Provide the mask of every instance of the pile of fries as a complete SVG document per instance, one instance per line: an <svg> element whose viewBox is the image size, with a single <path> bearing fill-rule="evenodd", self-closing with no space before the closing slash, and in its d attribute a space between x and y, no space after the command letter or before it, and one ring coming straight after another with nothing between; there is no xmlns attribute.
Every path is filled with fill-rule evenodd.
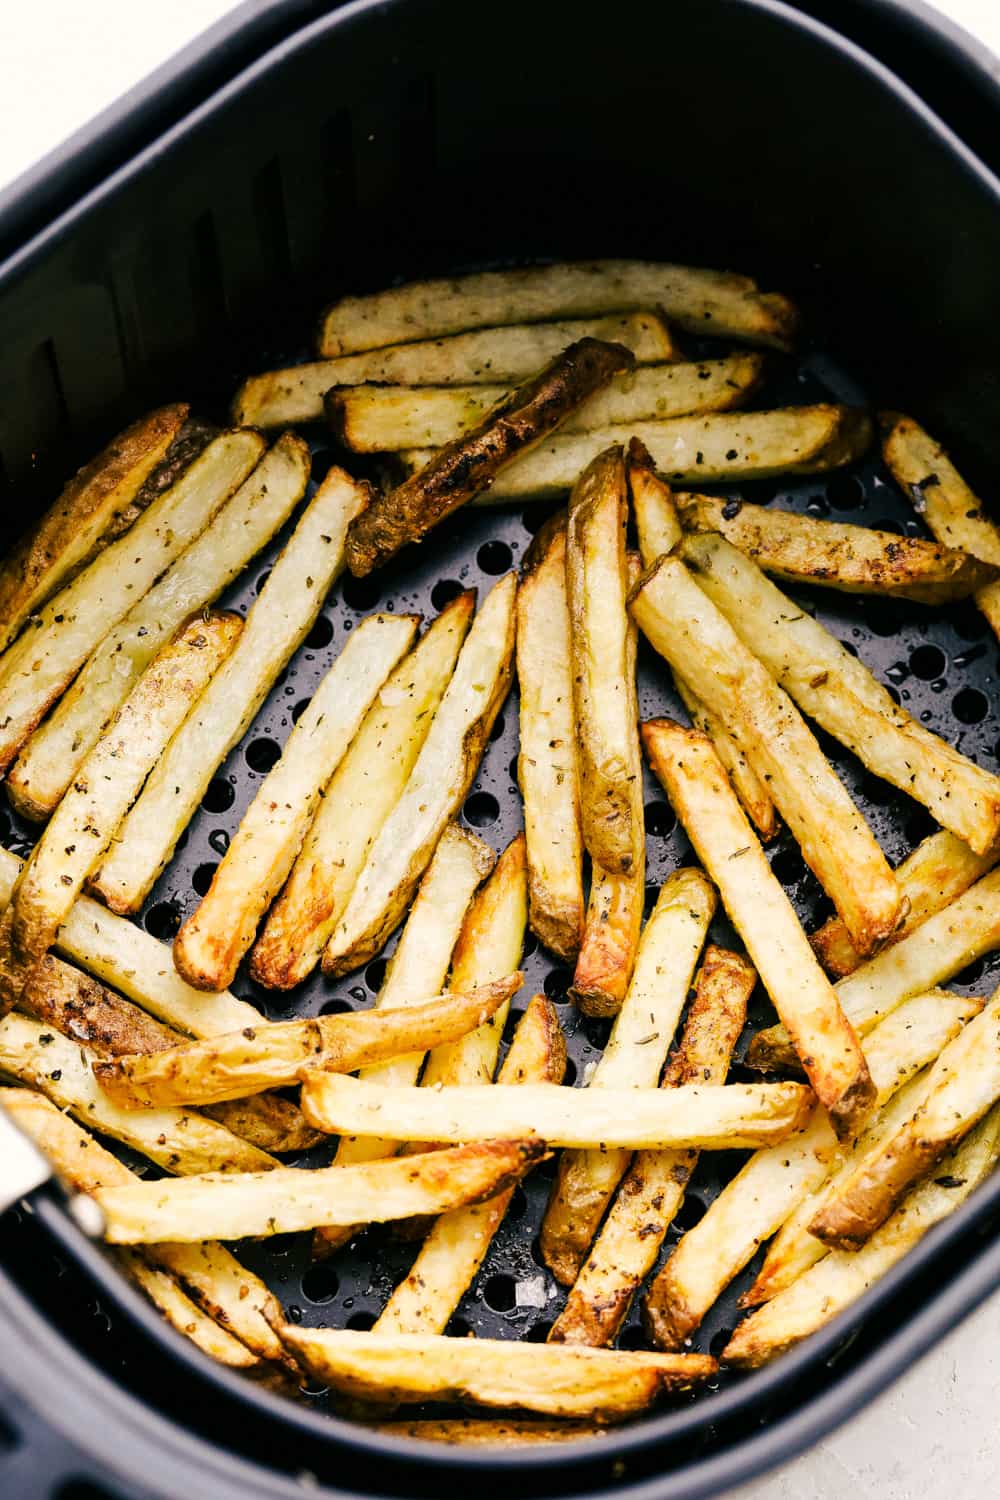
<svg viewBox="0 0 1000 1500"><path fill-rule="evenodd" d="M908 600L932 608L971 598L1000 634L1000 533L940 447L907 416L882 417L883 460L931 535L905 537L690 490L690 486L825 472L857 461L876 439L870 414L844 405L761 406L771 362L795 340L795 308L741 275L630 260L487 273L340 299L322 317L317 361L249 378L221 432L171 405L133 424L79 474L0 570L0 763L12 807L43 827L27 860L0 850L0 1101L73 1186L100 1204L112 1253L173 1325L219 1362L286 1383L317 1376L358 1419L434 1441L516 1443L592 1434L713 1377L719 1362L690 1346L716 1299L759 1256L722 1363L759 1366L831 1320L972 1193L1000 1155L1000 995L974 999L940 987L1000 944L1000 781L913 719L859 657L783 591L788 584ZM481 598L462 591L426 627L418 615L373 612L350 633L247 807L201 899L167 948L133 920L171 860L212 779L302 645L343 570L361 578L420 541L463 505L560 498L523 562ZM400 1224L415 1247L411 1266L370 1331L297 1326L223 1242L310 1230L316 1256L333 1254L372 1223ZM540 1253L567 1296L545 1344L447 1335L522 1178L557 1152ZM457 821L516 673L524 831L499 854ZM928 812L938 828L893 869L815 735L816 726ZM273 1023L229 989L240 971L270 990L291 991L318 969L333 982L376 957L400 929L374 1008ZM527 929L570 970L578 1010L613 1022L601 1061L571 1089L560 1016L542 993L515 1013ZM661 784L698 861L668 874L647 917L643 760ZM834 909L808 935L763 851L783 821ZM744 1164L700 1219L661 1253L703 1151L744 1151ZM635 676L640 637L660 659L691 722L640 718ZM285 526L289 537L244 619L216 602ZM326 421L344 456L314 487L308 443L293 427ZM433 1402L500 1411L501 1417L391 1419L396 1407ZM747 1006L759 982L778 1022L747 1036ZM613 1347L637 1297L649 1348ZM310 1169L279 1161L333 1137L331 1164ZM101 1141L122 1142L158 1169L136 1177ZM709 940L716 913L727 917L742 949ZM722 341L710 358L684 355L689 335Z"/></svg>

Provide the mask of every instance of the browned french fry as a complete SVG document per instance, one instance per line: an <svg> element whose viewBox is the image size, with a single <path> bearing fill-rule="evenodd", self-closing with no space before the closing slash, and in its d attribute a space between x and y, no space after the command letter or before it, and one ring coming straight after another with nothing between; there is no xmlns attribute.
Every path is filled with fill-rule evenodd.
<svg viewBox="0 0 1000 1500"><path fill-rule="evenodd" d="M169 1273L151 1264L136 1252L120 1247L112 1253L124 1275L144 1292L166 1321L204 1353L219 1363L235 1369L250 1370L260 1366L260 1360L244 1345L198 1308Z"/></svg>
<svg viewBox="0 0 1000 1500"><path fill-rule="evenodd" d="M675 675L674 685L691 719L692 725L710 739L739 800L763 842L768 842L778 831L779 821L767 781L758 772L744 751L725 729L718 717L709 711L683 678Z"/></svg>
<svg viewBox="0 0 1000 1500"><path fill-rule="evenodd" d="M576 1421L545 1422L540 1420L497 1420L466 1418L399 1420L370 1423L372 1429L390 1436L455 1446L488 1446L507 1447L598 1438L606 1434L606 1429L591 1423Z"/></svg>

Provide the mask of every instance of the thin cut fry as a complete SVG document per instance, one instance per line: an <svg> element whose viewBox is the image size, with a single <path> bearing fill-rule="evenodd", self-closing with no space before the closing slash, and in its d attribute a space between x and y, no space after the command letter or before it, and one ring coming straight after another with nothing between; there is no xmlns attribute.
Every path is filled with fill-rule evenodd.
<svg viewBox="0 0 1000 1500"><path fill-rule="evenodd" d="M499 1420L464 1418L384 1421L370 1424L372 1429L388 1436L442 1444L450 1446L493 1446L505 1448L527 1445L598 1438L605 1435L606 1429L584 1421Z"/></svg>

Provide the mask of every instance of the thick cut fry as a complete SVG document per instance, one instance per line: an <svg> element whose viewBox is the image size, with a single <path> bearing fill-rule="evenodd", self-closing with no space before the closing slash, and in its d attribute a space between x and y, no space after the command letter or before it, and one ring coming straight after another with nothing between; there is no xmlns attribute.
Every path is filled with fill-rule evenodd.
<svg viewBox="0 0 1000 1500"><path fill-rule="evenodd" d="M896 872L907 913L897 930L886 941L887 948L899 941L962 894L1000 861L1000 846L979 856L952 833L942 830L926 837L897 868ZM809 938L814 950L828 972L839 978L854 972L864 960L856 951L840 918L832 917Z"/></svg>
<svg viewBox="0 0 1000 1500"><path fill-rule="evenodd" d="M570 346L539 374L515 389L469 432L436 451L419 471L385 494L376 496L350 526L347 544L348 567L355 576L364 576L387 561L407 543L420 542L433 527L478 494L490 489L497 475L549 435L582 402L635 362L624 347L586 338Z"/></svg>
<svg viewBox="0 0 1000 1500"><path fill-rule="evenodd" d="M696 494L678 495L677 505L685 530L697 533L719 533L767 573L790 582L802 582L846 592L901 598L934 606L966 597L995 578L994 569L966 553L920 538L819 519L806 515Z"/></svg>
<svg viewBox="0 0 1000 1500"><path fill-rule="evenodd" d="M532 451L511 462L476 503L485 504L550 498L571 489L579 474L599 452L637 437L649 451L657 468L670 482L703 483L826 472L852 462L868 449L872 428L867 414L850 407L821 405L744 413L718 413L608 426L581 434L556 432ZM405 468L410 474L427 464L435 450L409 449L401 453Z"/></svg>
<svg viewBox="0 0 1000 1500"><path fill-rule="evenodd" d="M259 1364L259 1360L240 1342L199 1309L167 1272L151 1265L135 1252L120 1247L115 1253L115 1259L126 1276L147 1295L167 1322L179 1332L190 1339L201 1351L218 1362L231 1368L249 1369Z"/></svg>
<svg viewBox="0 0 1000 1500"><path fill-rule="evenodd" d="M836 1251L811 1268L792 1285L740 1324L722 1356L731 1365L758 1367L831 1320L877 1281L931 1228L955 1210L993 1170L1000 1150L1000 1108L995 1108L942 1165L941 1173L914 1188L891 1218L856 1252Z"/></svg>
<svg viewBox="0 0 1000 1500"><path fill-rule="evenodd" d="M626 472L630 499L636 525L643 569L651 568L661 557L674 551L684 537L670 487L657 474L650 454L638 438L632 437L628 444L626 456Z"/></svg>
<svg viewBox="0 0 1000 1500"><path fill-rule="evenodd" d="M1000 946L1000 872L994 870L892 947L885 949L834 987L843 1012L859 1034L863 1035L905 1000L945 983L975 960ZM766 1072L795 1064L795 1054L784 1026L775 1026L756 1033L746 1056L751 1066Z"/></svg>
<svg viewBox="0 0 1000 1500"><path fill-rule="evenodd" d="M399 1283L375 1325L375 1333L443 1333L453 1312L473 1279L506 1212L513 1192L512 1187L484 1203L460 1208L438 1218L429 1231L408 1275ZM535 995L522 1017L497 1080L499 1085L519 1085L542 1082L561 1084L566 1060L565 1042L554 1005L543 995Z"/></svg>
<svg viewBox="0 0 1000 1500"><path fill-rule="evenodd" d="M518 780L523 800L528 866L530 926L541 942L567 963L575 962L581 942L584 920L579 774L574 716L569 613L566 590L566 522L560 516L541 529L528 555L517 601L517 670L520 701Z"/></svg>
<svg viewBox="0 0 1000 1500"><path fill-rule="evenodd" d="M370 385L336 386L326 393L324 405L328 421L342 445L356 452L373 453L411 448L440 447L470 434L512 390L509 384L429 387ZM576 433L634 421L665 420L690 414L728 410L744 405L760 386L763 376L763 357L752 353L697 363L674 363L647 367L616 376L606 388L583 401L560 425L561 432Z"/></svg>
<svg viewBox="0 0 1000 1500"><path fill-rule="evenodd" d="M299 438L287 433L275 444L207 526L160 579L104 638L51 716L32 735L7 779L8 793L19 812L42 820L52 812L80 765L139 676L174 630L189 616L211 604L287 520L306 488L310 466L309 448Z"/></svg>
<svg viewBox="0 0 1000 1500"><path fill-rule="evenodd" d="M627 260L600 260L533 267L417 282L366 296L345 296L324 313L319 336L319 353L328 356L485 327L558 318L600 315L639 308L660 308L670 321L701 335L709 334L789 348L798 317L793 305L780 294L761 293L752 279L732 273L658 262Z"/></svg>
<svg viewBox="0 0 1000 1500"><path fill-rule="evenodd" d="M0 770L5 770L31 732L104 637L208 523L231 492L244 480L259 458L265 444L258 434L245 429L218 436L171 488L159 496L124 535L104 551L45 605L37 617L37 624L0 658Z"/></svg>
<svg viewBox="0 0 1000 1500"><path fill-rule="evenodd" d="M175 844L196 810L219 764L247 730L273 683L311 629L328 592L341 571L346 527L364 500L365 488L341 470L333 467L309 504L250 612L240 644L170 746L121 829L120 838L102 868L96 888L110 909L122 914L137 910L172 854Z"/></svg>
<svg viewBox="0 0 1000 1500"><path fill-rule="evenodd" d="M404 790L455 665L475 608L475 593L467 590L450 603L384 684L328 786L284 889L270 912L251 956L251 974L261 985L283 989L293 988L313 971L347 902L378 832Z"/></svg>
<svg viewBox="0 0 1000 1500"><path fill-rule="evenodd" d="M460 1339L434 1335L365 1333L284 1325L278 1333L304 1367L343 1394L380 1403L403 1404L433 1400L459 1401L480 1406L521 1409L553 1416L585 1418L604 1423L622 1420L642 1410L663 1394L687 1390L716 1371L715 1360L700 1354L669 1355L537 1345L506 1340Z"/></svg>
<svg viewBox="0 0 1000 1500"><path fill-rule="evenodd" d="M603 1054L589 1081L589 1088L655 1089L677 1025L716 904L715 888L699 870L682 869L667 877L642 936L630 985ZM541 1249L547 1264L561 1284L572 1285L605 1211L629 1163L629 1151L603 1149L563 1152L542 1226Z"/></svg>
<svg viewBox="0 0 1000 1500"><path fill-rule="evenodd" d="M571 994L582 1012L591 1016L614 1016L621 1007L632 973L641 930L645 892L644 870L640 865L627 874L610 874L598 866L593 869L583 939L574 972Z"/></svg>
<svg viewBox="0 0 1000 1500"><path fill-rule="evenodd" d="M278 1164L265 1153L233 1135L228 1129L195 1113L174 1108L143 1112L121 1109L110 1100L94 1079L91 1069L92 1055L75 1043L26 1016L14 1013L0 1021L0 1070L36 1089L87 1125L141 1152L170 1173L185 1174L211 1171L229 1173L266 1170Z"/></svg>
<svg viewBox="0 0 1000 1500"><path fill-rule="evenodd" d="M719 719L765 777L776 806L800 846L804 859L830 896L860 951L869 952L892 933L900 917L901 898L897 881L873 835L791 700L678 558L667 557L645 578L631 602L632 615L654 647Z"/></svg>
<svg viewBox="0 0 1000 1500"><path fill-rule="evenodd" d="M755 564L718 535L688 537L681 552L701 588L726 617L747 648L752 650L804 712L855 753L870 770L927 807L938 822L969 844L977 854L984 854L1000 836L1000 779L979 767L917 721L895 701L857 657L769 581Z"/></svg>
<svg viewBox="0 0 1000 1500"><path fill-rule="evenodd" d="M323 1225L352 1225L359 1222L392 1220L444 1211L492 1197L514 1182L545 1153L540 1142L530 1139L479 1143L387 1161L314 1169L278 1167L272 1172L247 1171L226 1178L215 1172L176 1181L144 1182L101 1190L95 1195L107 1218L107 1239L113 1243L191 1242L209 1238L227 1240L292 1232Z"/></svg>
<svg viewBox="0 0 1000 1500"><path fill-rule="evenodd" d="M529 378L571 344L586 337L623 344L641 365L677 361L683 357L661 315L653 312L635 312L599 318L479 329L451 337L407 343L272 371L249 379L238 389L233 404L233 422L267 428L322 419L324 394L333 387L372 383L401 386L487 385L499 382L514 384Z"/></svg>
<svg viewBox="0 0 1000 1500"><path fill-rule="evenodd" d="M667 1230L682 1203L699 1155L695 1150L637 1152L601 1230L550 1333L549 1342L604 1346L613 1342L643 1281L654 1265ZM706 952L681 1040L663 1079L664 1088L697 1081L713 1085L724 1085L732 1051L744 1026L747 1002L757 979L753 967L739 955L711 946Z"/></svg>
<svg viewBox="0 0 1000 1500"><path fill-rule="evenodd" d="M494 722L510 686L515 630L516 576L510 573L493 588L476 616L405 789L379 831L346 908L329 941L323 959L323 971L332 977L352 970L378 953L401 917L449 819L454 815L475 775Z"/></svg>
<svg viewBox="0 0 1000 1500"><path fill-rule="evenodd" d="M223 1037L187 1043L151 1053L135 1054L96 1064L93 1072L113 1101L130 1108L181 1103L209 1104L295 1083L301 1067L311 1065L338 1071L351 1071L464 1036L469 1030L486 1022L517 991L523 976L518 972L466 993L450 992L404 1008L331 1015L305 1020L266 1024Z"/></svg>
<svg viewBox="0 0 1000 1500"><path fill-rule="evenodd" d="M128 524L127 514L146 480L181 429L189 411L185 404L162 407L127 427L69 481L54 504L12 550L0 568L0 651L8 646L28 617L106 542Z"/></svg>
<svg viewBox="0 0 1000 1500"><path fill-rule="evenodd" d="M98 863L155 762L226 657L230 655L243 627L239 615L226 613L193 620L162 648L116 716L111 728L86 759L23 870L12 903L0 922L0 991L9 1006L17 999L29 974L54 941L59 928L92 870Z"/></svg>
<svg viewBox="0 0 1000 1500"><path fill-rule="evenodd" d="M654 772L660 779L705 868L714 879L730 919L741 936L769 994L793 1037L802 1065L841 1138L853 1135L872 1105L875 1090L858 1041L832 987L820 969L787 896L776 879L706 737L663 719L643 725L643 739Z"/></svg>
<svg viewBox="0 0 1000 1500"><path fill-rule="evenodd" d="M493 1446L505 1448L535 1444L573 1441L602 1437L607 1430L592 1423L567 1421L555 1422L534 1421L527 1419L509 1421L465 1418L387 1421L370 1424L374 1430L389 1436L454 1446Z"/></svg>

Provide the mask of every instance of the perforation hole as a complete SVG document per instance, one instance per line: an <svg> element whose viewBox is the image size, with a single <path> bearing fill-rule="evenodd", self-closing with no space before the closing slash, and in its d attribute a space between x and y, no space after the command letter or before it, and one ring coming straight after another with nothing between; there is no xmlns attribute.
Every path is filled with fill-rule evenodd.
<svg viewBox="0 0 1000 1500"><path fill-rule="evenodd" d="M826 481L826 492L831 506L840 510L855 510L863 507L865 503L865 494L863 486L856 477L848 474L838 473L833 475Z"/></svg>
<svg viewBox="0 0 1000 1500"><path fill-rule="evenodd" d="M960 690L952 700L951 707L953 713L960 723L970 725L982 722L989 714L989 702L985 695L977 689L968 687Z"/></svg>
<svg viewBox="0 0 1000 1500"><path fill-rule="evenodd" d="M235 800L235 788L229 781L218 776L210 782L202 799L201 807L209 813L218 814L225 812L232 806Z"/></svg>
<svg viewBox="0 0 1000 1500"><path fill-rule="evenodd" d="M431 591L431 601L435 609L440 612L457 597L464 592L465 587L461 582L451 579L443 579L435 583Z"/></svg>
<svg viewBox="0 0 1000 1500"><path fill-rule="evenodd" d="M321 615L317 618L304 643L305 650L316 651L324 648L333 640L334 629L331 621L325 616Z"/></svg>
<svg viewBox="0 0 1000 1500"><path fill-rule="evenodd" d="M320 1015L327 1015L344 1014L351 1012L353 1008L347 999L340 997L336 997L322 1004L320 1011Z"/></svg>
<svg viewBox="0 0 1000 1500"><path fill-rule="evenodd" d="M573 979L573 973L568 967L558 966L550 971L543 981L543 988L546 996L557 1004L566 1004L568 997L567 993Z"/></svg>
<svg viewBox="0 0 1000 1500"><path fill-rule="evenodd" d="M281 756L281 748L276 742L269 738L259 738L251 742L247 747L244 753L244 757L251 770L260 775L266 775L273 767Z"/></svg>
<svg viewBox="0 0 1000 1500"><path fill-rule="evenodd" d="M144 926L151 935L163 941L173 939L180 927L182 918L180 908L172 900L155 904L144 917Z"/></svg>
<svg viewBox="0 0 1000 1500"><path fill-rule="evenodd" d="M211 831L208 837L208 842L211 848L221 856L224 856L228 850L230 842L230 837L228 833L225 829L216 829Z"/></svg>
<svg viewBox="0 0 1000 1500"><path fill-rule="evenodd" d="M343 579L342 592L343 600L350 609L360 612L366 612L372 610L380 600L382 591L382 581L376 576L371 575L359 578L348 575Z"/></svg>
<svg viewBox="0 0 1000 1500"><path fill-rule="evenodd" d="M210 887L215 872L218 867L217 863L212 862L199 865L192 876L191 881L192 887L200 897L206 896Z"/></svg>
<svg viewBox="0 0 1000 1500"><path fill-rule="evenodd" d="M658 838L667 838L676 826L676 815L667 801L657 801L646 804L644 811L645 830L648 836Z"/></svg>
<svg viewBox="0 0 1000 1500"><path fill-rule="evenodd" d="M376 993L380 991L385 980L388 965L387 960L380 958L369 963L365 970L364 976L366 985L371 992Z"/></svg>
<svg viewBox="0 0 1000 1500"><path fill-rule="evenodd" d="M938 647L932 644L923 644L915 649L909 656L909 666L914 675L923 681L930 681L940 677L946 671L947 659L944 652Z"/></svg>
<svg viewBox="0 0 1000 1500"><path fill-rule="evenodd" d="M376 1321L376 1314L369 1311L360 1311L351 1315L347 1320L346 1327L351 1330L358 1331L370 1331Z"/></svg>
<svg viewBox="0 0 1000 1500"><path fill-rule="evenodd" d="M512 565L513 558L510 546L503 541L494 539L486 542L477 551L477 564L482 571L492 576L498 576L508 571Z"/></svg>
<svg viewBox="0 0 1000 1500"><path fill-rule="evenodd" d="M476 828L484 828L497 821L500 814L499 802L493 794L485 791L479 791L474 793L466 800L463 811L466 821Z"/></svg>
<svg viewBox="0 0 1000 1500"><path fill-rule="evenodd" d="M495 1312L508 1312L513 1310L516 1306L517 1280L508 1274L499 1273L489 1277L485 1284L483 1293L486 1304Z"/></svg>
<svg viewBox="0 0 1000 1500"><path fill-rule="evenodd" d="M302 1276L301 1287L303 1295L313 1304L322 1305L333 1301L339 1290L339 1278L334 1269L327 1263L322 1263L312 1267Z"/></svg>
<svg viewBox="0 0 1000 1500"><path fill-rule="evenodd" d="M679 1232L684 1233L693 1228L703 1218L706 1211L706 1204L694 1194L689 1192L686 1196L672 1223L672 1227Z"/></svg>

